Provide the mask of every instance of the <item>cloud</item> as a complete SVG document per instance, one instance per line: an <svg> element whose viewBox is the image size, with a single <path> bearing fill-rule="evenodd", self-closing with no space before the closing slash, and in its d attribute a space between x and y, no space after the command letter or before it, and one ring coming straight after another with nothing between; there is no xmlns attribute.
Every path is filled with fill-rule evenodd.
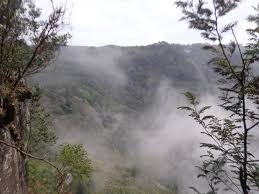
<svg viewBox="0 0 259 194"><path fill-rule="evenodd" d="M175 0L93 0L66 0L68 9L71 13L71 24L73 37L70 44L77 45L90 45L97 46L110 44L123 45L145 45L164 40L173 43L181 43L185 44L204 41L200 37L198 32L188 29L186 23L178 21L182 15L180 11L174 5ZM251 5L256 5L257 0L251 0L247 1L244 1L234 14L228 17L226 21L229 21L239 19L240 23L238 30L243 31L249 24L245 21L246 15L252 13L252 9ZM48 1L44 0L37 0L36 3L41 7L48 10ZM242 43L246 41L246 34L243 32L237 34ZM56 0L56 2L65 2L65 0ZM238 18L236 16L238 13Z"/></svg>
<svg viewBox="0 0 259 194"><path fill-rule="evenodd" d="M205 137L200 134L201 129L198 124L193 121L186 113L177 109L178 106L185 105L186 102L180 90L173 88L167 80L162 80L152 107L137 121L128 140L129 149L134 150L133 144L134 145L136 154L131 158L133 165L138 166L144 173L156 178L171 186L175 183L181 193L190 193L189 186L198 186L202 188L202 181L197 179L197 174L195 166L199 165L199 156L201 155L201 151L199 148L199 143L205 141ZM209 95L204 94L203 100L203 104L212 103L216 100Z"/></svg>

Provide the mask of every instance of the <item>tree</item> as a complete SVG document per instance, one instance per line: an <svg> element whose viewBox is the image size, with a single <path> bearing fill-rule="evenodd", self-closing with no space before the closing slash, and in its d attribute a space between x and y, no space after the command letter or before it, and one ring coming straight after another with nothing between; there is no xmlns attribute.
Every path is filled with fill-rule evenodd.
<svg viewBox="0 0 259 194"><path fill-rule="evenodd" d="M26 151L32 155L40 157L44 155L46 159L52 160L55 159L55 151L54 146L56 143L57 138L49 120L49 113L48 115L40 102L42 91L38 87L34 87L32 90L31 105L30 110L31 114L30 121L30 128L27 139L27 143ZM41 161L33 160L29 159L27 162L27 170L28 178L27 176L29 191L29 193L37 194L44 193L55 193L57 192L58 178L56 170L53 168L49 168L49 165Z"/></svg>
<svg viewBox="0 0 259 194"><path fill-rule="evenodd" d="M32 0L0 0L0 149L1 153L0 164L0 193L12 194L15 193L27 193L26 184L26 180L25 157L43 160L42 158L35 157L26 152L26 141L27 133L29 128L28 124L29 116L29 100L31 97L31 90L26 83L25 79L29 76L42 70L52 62L61 46L66 45L67 41L71 36L63 30L66 24L64 18L66 11L65 6L55 6L52 1L52 11L48 17L44 18L41 14L41 10L35 6Z"/></svg>
<svg viewBox="0 0 259 194"><path fill-rule="evenodd" d="M31 108L30 113L31 111L30 126L30 130L28 134L27 141L28 141L27 152L28 152L34 155L40 156L45 155L49 158L50 158L50 154L52 147L56 144L57 138L55 134L55 130L51 127L50 116L45 110L43 106L41 104L40 100L42 92L38 87L35 87L32 91L31 104Z"/></svg>
<svg viewBox="0 0 259 194"><path fill-rule="evenodd" d="M200 107L196 98L189 92L185 94L191 105L179 108L189 111L191 116L202 126L205 131L201 132L209 137L210 142L201 144L202 147L207 149L207 154L203 155L203 164L199 167L201 174L197 177L204 177L208 182L211 190L210 193L218 193L221 184L225 185L225 189L229 190L235 193L242 193L247 194L253 191L258 191L258 162L250 151L252 137L251 132L257 129L259 124L258 110L259 106L259 89L258 85L259 77L253 73L254 65L259 59L259 14L248 17L248 21L255 24L255 29L246 29L250 37L247 44L243 48L239 43L235 31L238 22L224 23L224 17L231 12L240 4L240 0L214 0L210 1L202 0L195 0L189 1L177 1L176 5L181 8L184 15L183 20L187 20L190 28L195 29L201 32L201 36L216 45L206 45L204 49L210 50L214 56L209 63L214 65L214 69L220 78L218 81L221 94L219 98L222 102L220 107L228 113L229 117L222 119L212 115L207 115L207 111L211 106ZM232 41L228 44L224 44L224 36L228 33L232 34ZM232 60L235 55L238 55L239 62ZM259 12L259 6L255 8L255 11ZM199 193L198 189L192 188L194 190Z"/></svg>
<svg viewBox="0 0 259 194"><path fill-rule="evenodd" d="M0 91L2 115L0 116L0 120L4 120L4 115L8 114L4 108L8 98L11 104L23 100L27 97L29 97L29 89L25 86L24 79L29 76L42 70L49 65L56 55L56 53L61 46L66 44L70 35L66 33L61 33L65 25L64 21L65 9L62 5L56 7L52 4L53 9L51 14L46 19L42 19L41 14L41 10L35 6L31 0L1 0L0 3L0 69Z"/></svg>
<svg viewBox="0 0 259 194"><path fill-rule="evenodd" d="M89 159L85 150L82 145L74 144L63 144L60 148L55 156L53 157L52 162L62 170L62 176L53 168L49 168L49 165L43 162L35 160L29 160L28 165L28 171L29 191L34 194L49 193L53 194L56 193L68 193L72 191L72 193L80 189L85 193L89 185L92 168L90 159Z"/></svg>
<svg viewBox="0 0 259 194"><path fill-rule="evenodd" d="M57 150L56 142L58 138L56 137L54 129L50 126L52 125L49 119L49 115L40 103L40 99L42 92L38 87L34 87L31 102L31 121L30 119L31 128L28 135L28 140L27 153L40 157L44 154L44 158L50 160L52 164L58 167L62 173L62 175L57 172L55 168L50 168L49 164L43 161L35 160L30 158L27 162L28 175L29 193L39 194L42 193L63 193L66 185L67 190L71 189L70 186L75 187L81 187L85 189L84 185L88 186L92 169L90 160L89 160L86 152L82 145L72 144L64 144ZM65 181L70 177L72 180L73 185L67 185Z"/></svg>
<svg viewBox="0 0 259 194"><path fill-rule="evenodd" d="M61 167L61 168L66 176L61 180L59 193L61 193L69 189L69 186L75 187L80 186L84 183L89 183L90 179L90 175L92 170L90 158L89 160L88 155L83 146L84 145L78 144L63 144L59 152L57 157L57 161Z"/></svg>
<svg viewBox="0 0 259 194"><path fill-rule="evenodd" d="M29 160L27 164L28 176L28 188L29 194L54 194L58 193L58 180L59 176L54 168L50 168L49 165L43 162L36 160Z"/></svg>
<svg viewBox="0 0 259 194"><path fill-rule="evenodd" d="M0 32L1 41L0 48L1 78L0 83L6 85L11 85L12 89L16 88L21 80L30 75L38 72L45 68L53 58L57 50L61 45L65 45L70 34L62 34L61 30L65 27L64 18L65 10L63 6L54 7L52 12L46 20L41 20L41 10L34 5L32 1L16 0L1 0L1 16L0 21L1 25Z"/></svg>

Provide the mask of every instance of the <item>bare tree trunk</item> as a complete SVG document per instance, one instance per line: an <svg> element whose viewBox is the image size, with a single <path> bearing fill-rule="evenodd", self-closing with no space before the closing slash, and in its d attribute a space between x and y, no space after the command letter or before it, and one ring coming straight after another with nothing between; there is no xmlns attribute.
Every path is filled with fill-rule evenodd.
<svg viewBox="0 0 259 194"><path fill-rule="evenodd" d="M17 150L2 144L0 144L0 194L27 194L26 167L26 158L19 152ZM29 129L29 119L30 115L29 108L29 100L25 100L25 101L18 104L15 108L14 121L8 125L0 127L0 140L4 141L12 145L23 148L26 145L23 141Z"/></svg>

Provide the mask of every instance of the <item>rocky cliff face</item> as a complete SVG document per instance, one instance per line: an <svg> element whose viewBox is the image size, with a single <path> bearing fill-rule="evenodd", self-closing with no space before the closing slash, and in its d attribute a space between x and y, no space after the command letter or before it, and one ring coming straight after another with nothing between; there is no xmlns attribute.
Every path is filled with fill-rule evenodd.
<svg viewBox="0 0 259 194"><path fill-rule="evenodd" d="M27 194L26 173L26 160L25 156L15 149L2 143L1 142L0 149L0 194ZM29 110L29 100L27 100L19 103L15 108L15 113L13 122L0 128L0 140L5 142L10 145L18 147L25 150L26 145L24 140L29 129L29 121L30 117Z"/></svg>

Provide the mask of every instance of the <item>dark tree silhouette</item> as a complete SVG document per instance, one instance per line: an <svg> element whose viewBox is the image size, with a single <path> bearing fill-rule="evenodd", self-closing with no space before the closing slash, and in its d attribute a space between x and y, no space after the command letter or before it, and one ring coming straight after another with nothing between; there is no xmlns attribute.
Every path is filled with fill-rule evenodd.
<svg viewBox="0 0 259 194"><path fill-rule="evenodd" d="M211 108L209 106L199 109L199 103L191 93L186 93L186 96L189 100L191 107L179 107L191 112L190 116L194 118L204 129L203 133L211 139L213 143L202 143L201 146L207 148L207 153L203 157L203 165L198 168L202 171L199 177L204 177L208 182L212 193L220 192L218 184L224 184L226 189L238 193L249 194L254 190L258 191L258 163L249 149L251 144L252 137L250 132L257 129L259 124L258 105L259 94L258 85L258 78L253 71L253 67L258 60L259 42L258 36L259 30L259 13L248 17L248 21L256 24L254 29L247 29L250 38L244 47L239 44L235 31L238 22L225 23L224 18L240 4L240 0L214 0L210 1L202 0L193 0L189 1L177 1L176 5L181 8L184 15L183 20L187 20L190 28L195 29L201 32L201 36L215 45L211 46L205 46L204 49L210 50L214 55L209 64L213 64L215 72L219 74L219 88L221 92L220 99L222 103L220 107L228 113L229 117L222 119L212 115L206 115L206 110ZM225 44L224 37L227 33L232 35L232 42ZM234 62L232 59L234 55L239 55L239 62ZM254 10L259 12L259 6ZM197 192L196 188L192 188Z"/></svg>

